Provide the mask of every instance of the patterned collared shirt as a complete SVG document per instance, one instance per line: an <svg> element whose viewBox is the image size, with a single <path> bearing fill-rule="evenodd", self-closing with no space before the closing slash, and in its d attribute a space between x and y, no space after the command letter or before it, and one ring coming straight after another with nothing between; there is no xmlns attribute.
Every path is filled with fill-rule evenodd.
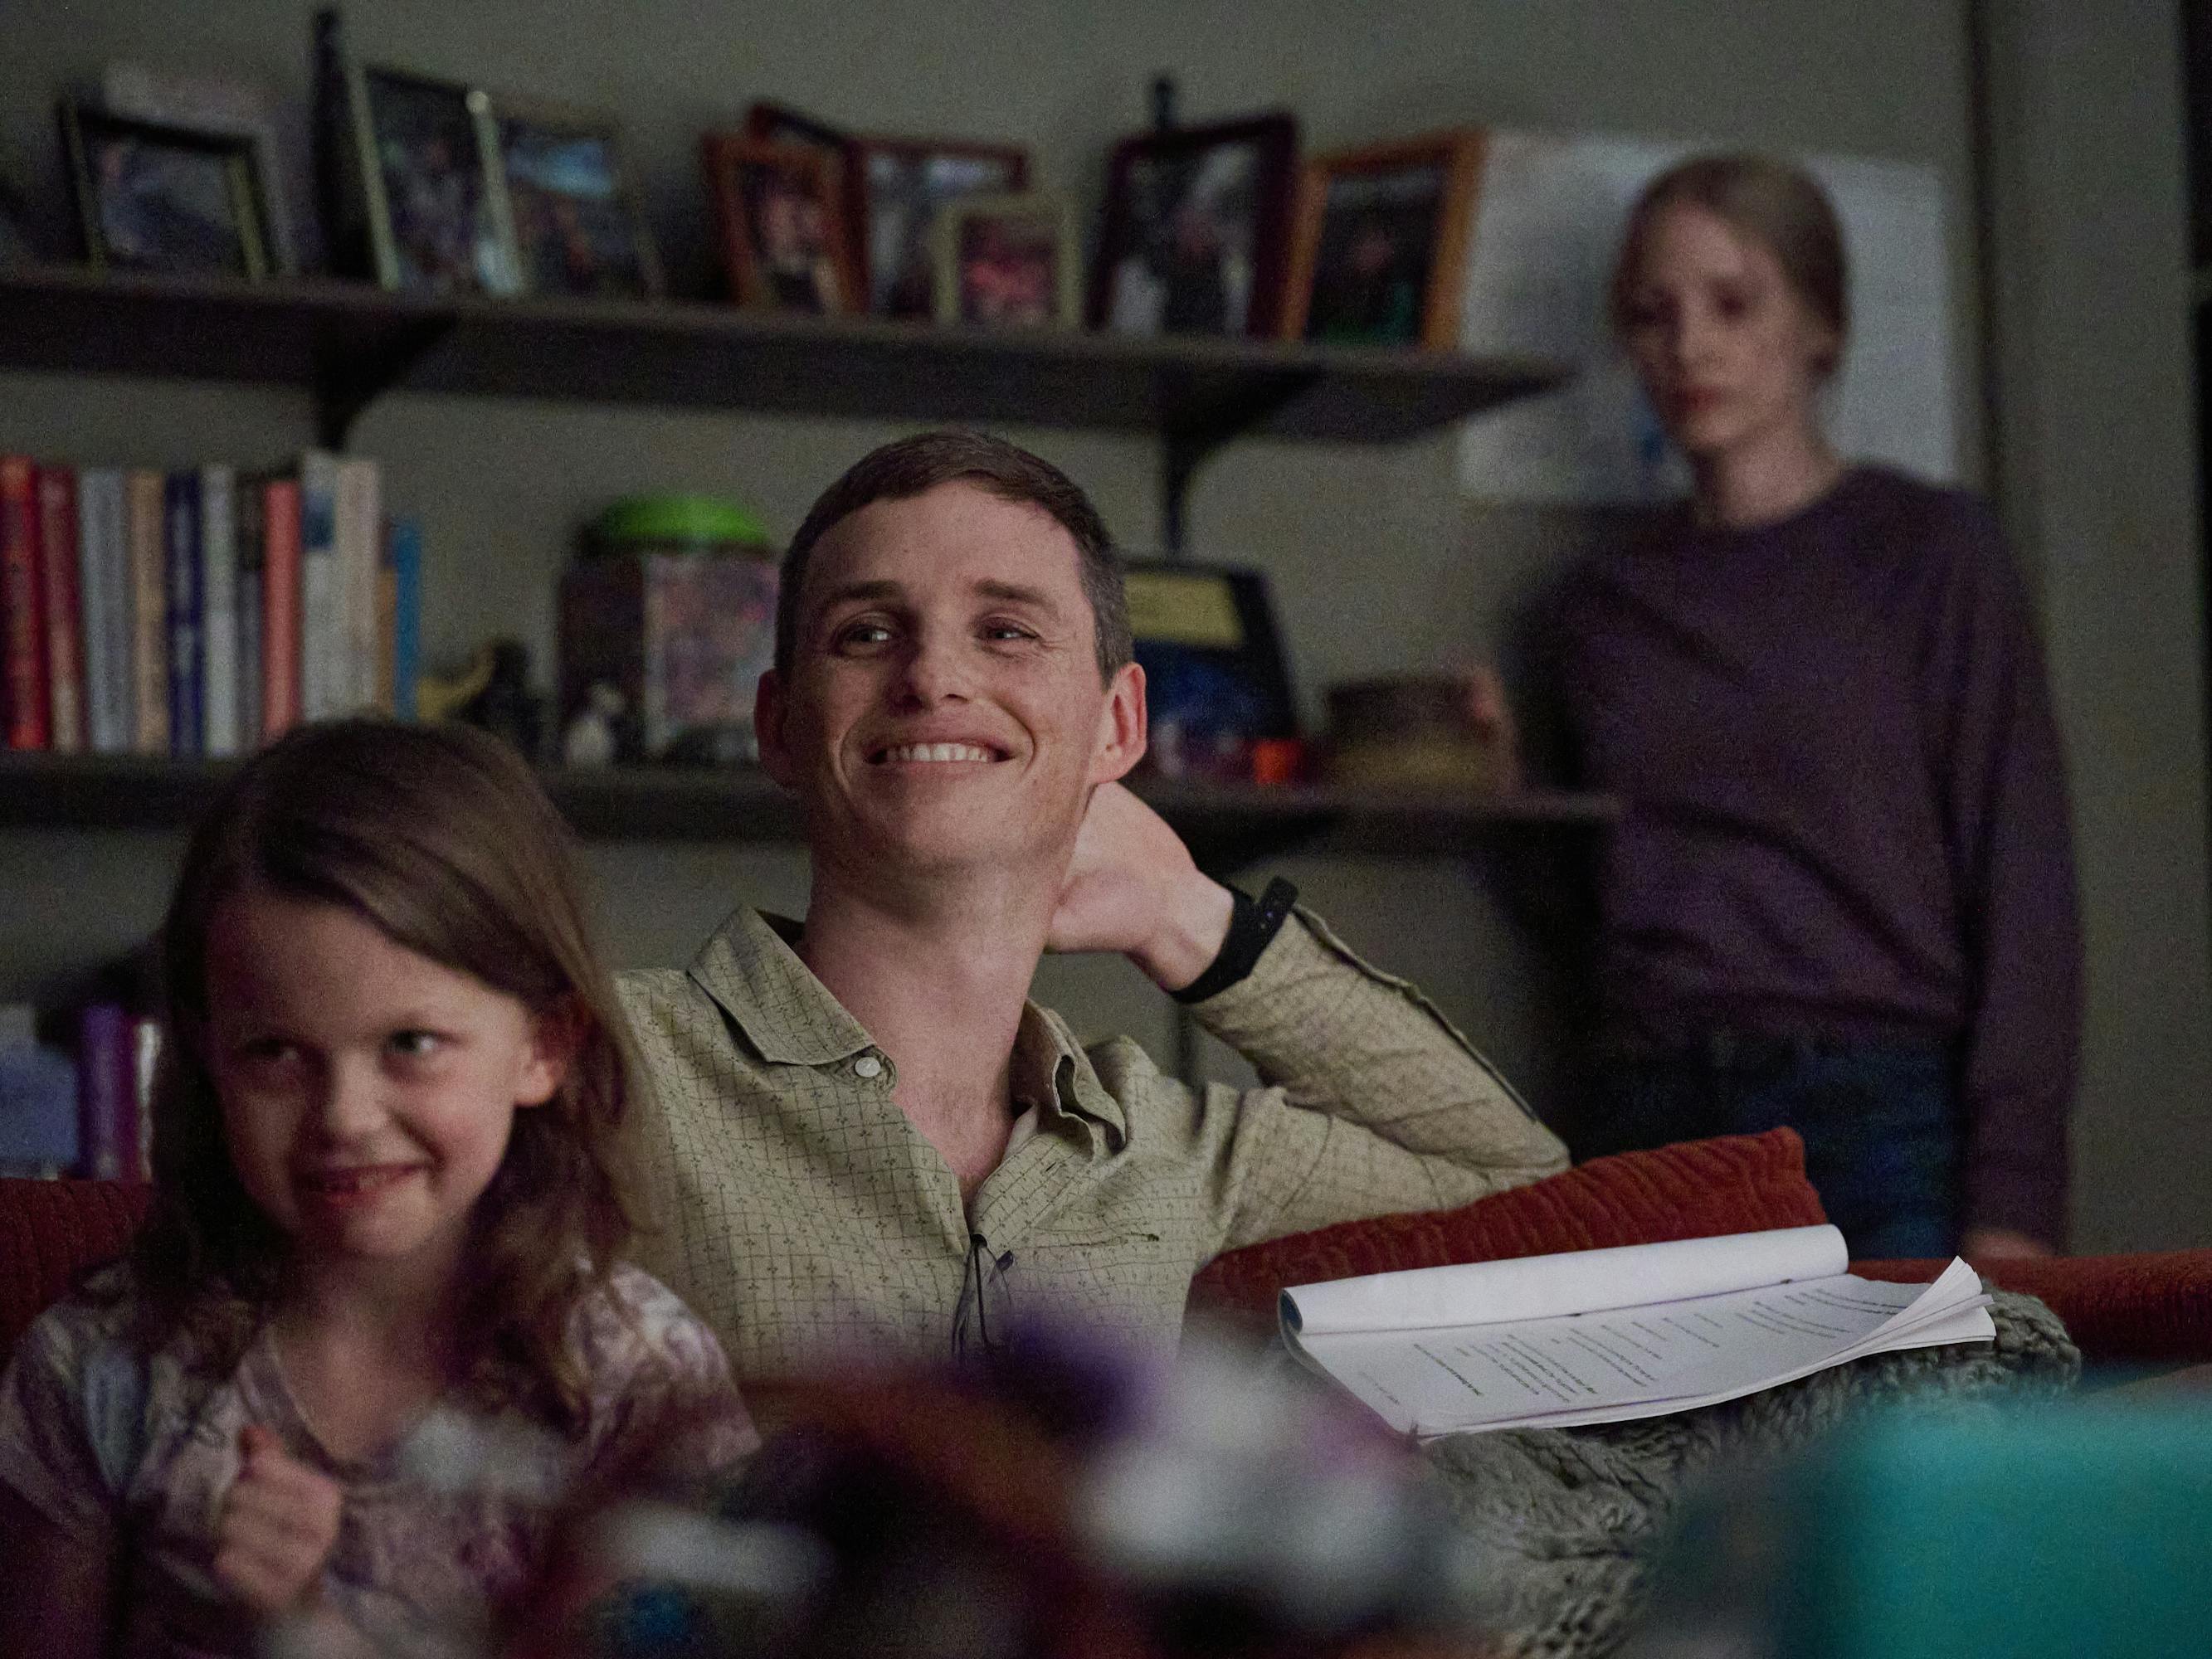
<svg viewBox="0 0 2212 1659"><path fill-rule="evenodd" d="M620 981L647 1079L637 1146L650 1221L637 1254L716 1330L739 1377L771 1376L850 1360L944 1357L977 1233L999 1261L1015 1318L1043 1315L1150 1346L1176 1340L1193 1273L1221 1249L1349 1218L1459 1204L1564 1169L1567 1154L1492 1068L1411 985L1367 967L1305 910L1284 927L1247 978L1194 1008L1200 1024L1251 1061L1265 1085L1248 1091L1213 1084L1197 1092L1161 1071L1127 1037L1083 1047L1057 1013L1029 1003L1016 1036L1010 1109L1023 1115L1008 1152L964 1209L955 1175L894 1101L898 1068L786 942L790 926L739 909L686 969L627 973Z"/></svg>

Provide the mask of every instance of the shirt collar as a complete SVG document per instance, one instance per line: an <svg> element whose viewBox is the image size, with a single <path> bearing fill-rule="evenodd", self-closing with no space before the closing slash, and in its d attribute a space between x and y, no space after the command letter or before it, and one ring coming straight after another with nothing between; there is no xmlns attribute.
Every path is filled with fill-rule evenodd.
<svg viewBox="0 0 2212 1659"><path fill-rule="evenodd" d="M820 1066L847 1059L874 1046L873 1039L796 954L790 942L799 936L799 923L741 907L726 921L691 963L688 975L726 1012L763 1059L771 1063Z"/></svg>
<svg viewBox="0 0 2212 1659"><path fill-rule="evenodd" d="M1121 1103L1103 1086L1090 1059L1061 1016L1031 1001L1026 1003L1017 1036L1012 1067L1012 1089L1017 1103L1056 1110L1103 1128L1110 1145L1117 1148L1127 1139L1127 1118Z"/></svg>
<svg viewBox="0 0 2212 1659"><path fill-rule="evenodd" d="M688 974L724 1011L763 1060L771 1063L820 1066L843 1060L876 1046L871 1036L795 953L799 923L742 906L724 922L691 963ZM1098 1124L1117 1147L1127 1136L1127 1117L1119 1101L1106 1089L1072 1030L1059 1015L1032 1002L1026 1002L1016 1040L1010 1079L1015 1100Z"/></svg>

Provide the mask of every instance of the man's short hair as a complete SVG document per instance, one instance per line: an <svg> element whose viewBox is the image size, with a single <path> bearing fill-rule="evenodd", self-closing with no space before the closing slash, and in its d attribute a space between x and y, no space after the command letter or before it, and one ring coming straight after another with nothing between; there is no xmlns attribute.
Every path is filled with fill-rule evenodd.
<svg viewBox="0 0 2212 1659"><path fill-rule="evenodd" d="M948 483L969 483L1001 500L1039 507L1067 532L1076 545L1080 583L1093 617L1097 663L1103 679L1133 659L1133 648L1121 565L1103 520L1082 489L1051 464L1000 437L966 430L936 430L916 434L878 447L851 467L818 498L795 534L781 562L776 621L775 661L779 673L789 674L796 651L800 592L813 548L833 526L872 503L913 499Z"/></svg>

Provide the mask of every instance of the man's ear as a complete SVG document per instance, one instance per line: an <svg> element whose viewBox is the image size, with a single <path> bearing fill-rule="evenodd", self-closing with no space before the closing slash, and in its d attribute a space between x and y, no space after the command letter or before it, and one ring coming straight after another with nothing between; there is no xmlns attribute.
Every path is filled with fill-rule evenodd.
<svg viewBox="0 0 2212 1659"><path fill-rule="evenodd" d="M1117 669L1109 683L1104 704L1102 709L1090 781L1092 785L1119 780L1127 774L1145 755L1148 739L1148 722L1144 670L1133 661Z"/></svg>
<svg viewBox="0 0 2212 1659"><path fill-rule="evenodd" d="M578 1000L568 995L532 1017L530 1049L515 1085L515 1105L520 1109L543 1105L554 1097L569 1073L584 1043L590 1021Z"/></svg>
<svg viewBox="0 0 2212 1659"><path fill-rule="evenodd" d="M763 672L757 685L755 718L760 764L773 780L787 789L793 787L793 773L785 738L784 722L787 706L783 688L777 671L772 668Z"/></svg>

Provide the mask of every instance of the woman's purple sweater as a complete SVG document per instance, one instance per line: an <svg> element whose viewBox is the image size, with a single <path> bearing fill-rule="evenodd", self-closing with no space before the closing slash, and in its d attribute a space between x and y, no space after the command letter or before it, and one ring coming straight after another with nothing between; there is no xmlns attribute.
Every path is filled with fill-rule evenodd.
<svg viewBox="0 0 2212 1659"><path fill-rule="evenodd" d="M2078 1067L2080 941L2063 767L2027 603L1988 507L1975 495L1863 465L1794 517L1748 531L1701 527L1677 508L1645 536L1578 572L1564 610L1566 708L1586 781L1627 798L1628 811L1601 866L1601 985L1615 1030L1629 1042L1666 1048L1713 1030L1955 1042L1960 1057L1966 1224L2015 1228L2057 1243L2063 1238L2067 1117Z"/></svg>

